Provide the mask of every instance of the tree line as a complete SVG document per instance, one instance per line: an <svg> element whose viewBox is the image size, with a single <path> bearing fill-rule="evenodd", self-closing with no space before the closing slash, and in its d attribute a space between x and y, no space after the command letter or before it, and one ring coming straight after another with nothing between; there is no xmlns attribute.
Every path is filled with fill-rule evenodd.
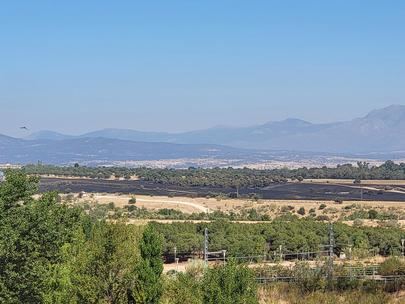
<svg viewBox="0 0 405 304"><path fill-rule="evenodd" d="M303 253L308 252L318 252L322 250L322 245L328 244L328 224L310 219L297 219L293 217L286 221L281 219L268 223L247 224L230 222L226 220L220 220L209 223L174 223L170 224L152 223L156 231L160 232L164 237L163 252L169 254L174 252L174 247L178 252L197 253L202 250L204 234L204 229L209 228L209 245L211 251L226 250L229 257L250 256L275 256L281 247L283 252ZM355 254L361 255L372 253L387 256L401 253L401 239L405 237L404 231L399 228L355 227L340 223L335 223L333 227L336 245L334 250L337 255L343 252L348 253L349 249Z"/></svg>
<svg viewBox="0 0 405 304"><path fill-rule="evenodd" d="M199 168L177 169L136 168L114 167L83 167L78 165L65 167L39 164L35 165L28 165L23 167L24 172L28 174L70 176L96 178L124 178L129 179L134 176L146 181L163 184L168 184L182 186L198 186L234 188L260 188L268 186L272 184L286 182L289 180L294 180L301 181L305 179L352 179L358 182L365 179L375 180L376 179L390 180L399 179L405 179L405 163L397 164L389 160L379 166L371 166L365 162L358 162L357 165L347 164L339 165L335 167L308 168L304 167L296 169L281 168L283 169L260 170L245 168L215 168L207 169Z"/></svg>

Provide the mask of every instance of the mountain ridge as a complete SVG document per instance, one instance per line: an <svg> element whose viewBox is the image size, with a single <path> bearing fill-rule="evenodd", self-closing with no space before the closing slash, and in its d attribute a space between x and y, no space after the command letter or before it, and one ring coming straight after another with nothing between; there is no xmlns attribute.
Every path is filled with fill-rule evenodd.
<svg viewBox="0 0 405 304"><path fill-rule="evenodd" d="M392 105L387 107L371 111L365 116L346 121L326 123L313 123L297 118L289 118L279 121L271 121L260 125L244 127L220 127L177 133L140 131L129 129L118 129L112 128L93 131L77 136L66 135L49 131L30 135L30 139L56 139L97 137L115 139L146 142L161 142L181 144L216 144L245 149L280 150L343 153L360 153L387 152L405 150L405 105Z"/></svg>

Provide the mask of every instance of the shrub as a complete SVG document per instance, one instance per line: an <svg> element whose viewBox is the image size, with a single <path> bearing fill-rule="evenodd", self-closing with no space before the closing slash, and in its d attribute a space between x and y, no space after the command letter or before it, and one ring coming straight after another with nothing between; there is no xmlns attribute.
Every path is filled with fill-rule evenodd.
<svg viewBox="0 0 405 304"><path fill-rule="evenodd" d="M135 197L131 197L133 198L129 199L128 204L136 204L136 198Z"/></svg>
<svg viewBox="0 0 405 304"><path fill-rule="evenodd" d="M128 205L126 206L128 211L131 212L135 211L136 209L137 211L137 207L133 205Z"/></svg>
<svg viewBox="0 0 405 304"><path fill-rule="evenodd" d="M297 286L302 293L313 292L319 290L325 289L326 283L325 276L322 269L314 269L310 267L308 263L302 262L296 264L293 270L296 281Z"/></svg>
<svg viewBox="0 0 405 304"><path fill-rule="evenodd" d="M324 205L323 203L319 206L319 210L322 210L326 208L327 207L325 203Z"/></svg>
<svg viewBox="0 0 405 304"><path fill-rule="evenodd" d="M281 212L283 213L291 211L295 209L293 206L287 205L289 206L282 206L281 208Z"/></svg>
<svg viewBox="0 0 405 304"><path fill-rule="evenodd" d="M401 261L399 258L395 257L391 257L386 260L380 265L380 274L383 275L404 275L405 273L405 262Z"/></svg>
<svg viewBox="0 0 405 304"><path fill-rule="evenodd" d="M316 220L319 221L330 221L330 218L328 216L324 215L320 215L316 217Z"/></svg>
<svg viewBox="0 0 405 304"><path fill-rule="evenodd" d="M170 277L166 281L162 302L166 304L202 304L202 296L201 285L200 281L188 273L173 273L173 276L170 271L166 274Z"/></svg>
<svg viewBox="0 0 405 304"><path fill-rule="evenodd" d="M228 193L228 197L231 198L236 199L234 198L238 198L238 196L237 192L230 192L232 193Z"/></svg>
<svg viewBox="0 0 405 304"><path fill-rule="evenodd" d="M376 210L372 209L368 211L368 218L371 219L376 219L378 216L378 212Z"/></svg>
<svg viewBox="0 0 405 304"><path fill-rule="evenodd" d="M300 209L296 212L299 214L303 216L305 215L305 209L306 208L303 207L299 208Z"/></svg>
<svg viewBox="0 0 405 304"><path fill-rule="evenodd" d="M258 303L257 291L257 287L253 271L246 266L237 265L233 262L229 262L224 266L218 266L205 272L203 280L203 303L212 304L254 304Z"/></svg>

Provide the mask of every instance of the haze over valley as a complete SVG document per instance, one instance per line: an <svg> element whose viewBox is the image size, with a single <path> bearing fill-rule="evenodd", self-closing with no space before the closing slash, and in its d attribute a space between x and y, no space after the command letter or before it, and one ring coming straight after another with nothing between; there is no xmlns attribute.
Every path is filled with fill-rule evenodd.
<svg viewBox="0 0 405 304"><path fill-rule="evenodd" d="M365 116L347 121L323 124L318 124L292 118L250 127L219 127L202 130L180 133L154 132L144 132L126 129L104 129L76 136L58 133L50 130L39 131L22 138L16 138L0 135L0 163L9 163L20 164L41 162L56 164L78 163L92 165L121 165L138 166L147 165L163 167L176 167L199 166L206 167L225 166L246 166L262 168L285 166L306 166L335 165L340 163L364 160L378 163L386 159L400 160L405 158L405 105L393 105L385 108L374 110Z"/></svg>

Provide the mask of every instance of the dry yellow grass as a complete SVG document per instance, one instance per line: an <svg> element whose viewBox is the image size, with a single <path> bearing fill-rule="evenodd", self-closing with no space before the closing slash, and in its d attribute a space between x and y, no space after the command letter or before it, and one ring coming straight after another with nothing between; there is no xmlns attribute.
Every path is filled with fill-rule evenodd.
<svg viewBox="0 0 405 304"><path fill-rule="evenodd" d="M301 217L297 212L302 206L305 210L305 216L308 216L310 210L314 217L321 216L326 216L333 221L341 220L348 216L354 212L359 211L367 212L372 209L376 210L379 213L389 213L399 216L399 220L394 224L405 227L405 202L356 201L345 201L339 204L334 201L316 200L263 200L255 201L247 199L226 199L204 198L172 197L136 195L136 206L145 208L151 211L157 211L165 208L178 210L186 214L219 211L226 213L232 212L237 213L247 212L250 209L255 209L261 214L266 214L273 218L286 213L291 213ZM98 193L99 194L87 194L80 198L75 194L74 202L79 203L89 202L103 204L108 204L113 202L116 207L123 208L127 205L132 196L126 195ZM381 225L381 221L364 219L361 224L367 226L377 226ZM144 220L140 223L135 219L130 221L137 224L143 224ZM355 221L345 221L348 225L353 225ZM255 223L255 221L238 221L243 222ZM173 222L173 220L165 220L164 222Z"/></svg>

